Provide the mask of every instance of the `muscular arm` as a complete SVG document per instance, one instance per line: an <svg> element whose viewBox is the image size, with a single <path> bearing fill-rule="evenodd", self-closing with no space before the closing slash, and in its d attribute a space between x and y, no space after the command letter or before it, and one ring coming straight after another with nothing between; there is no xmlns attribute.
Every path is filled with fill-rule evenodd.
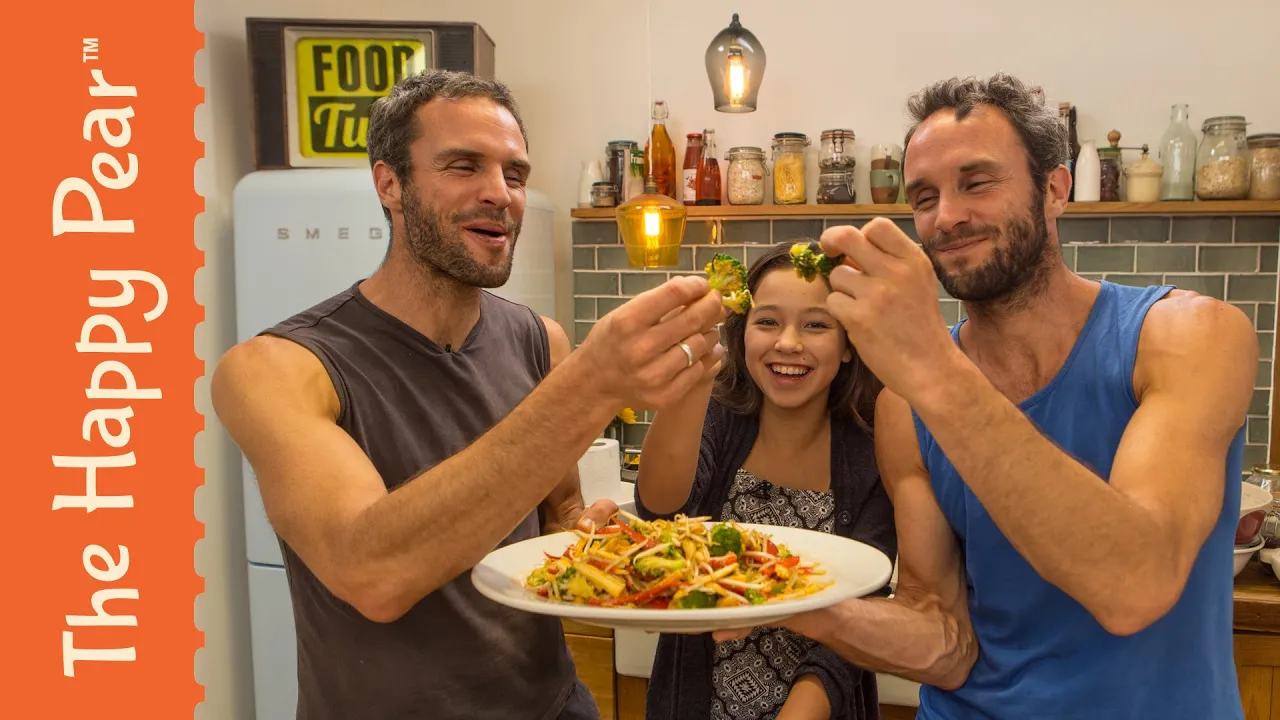
<svg viewBox="0 0 1280 720"><path fill-rule="evenodd" d="M1251 324L1239 310L1215 300L1179 293L1152 306L1141 336L1134 382L1140 405L1122 437L1108 483L1052 443L962 355L937 372L937 382L914 393L910 400L965 481L1012 544L1042 576L1084 605L1110 633L1137 633L1164 615L1177 602L1200 550L1221 512L1227 451L1248 410L1256 370L1257 344Z"/></svg>
<svg viewBox="0 0 1280 720"><path fill-rule="evenodd" d="M976 660L978 649L969 618L962 560L956 538L937 503L920 456L908 405L887 389L881 393L876 410L876 453L882 479L892 500L899 539L898 581L894 597L857 599L790 621L793 629L811 636L865 671L884 672L948 690L962 685Z"/></svg>
<svg viewBox="0 0 1280 720"><path fill-rule="evenodd" d="M661 407L693 386L703 366L686 369L674 344L684 337L697 344L699 356L710 346L700 334L713 325L720 306L718 295L705 294L705 283L672 281L629 302L593 329L593 338L554 369L519 406L465 449L389 493L383 480L361 449L336 423L339 405L331 383L316 356L287 340L260 336L228 351L215 372L210 392L218 416L255 471L266 510L274 529L331 591L373 621L392 622L427 595L475 565L550 494L623 403L632 398ZM688 309L669 322L658 320L680 305Z"/></svg>

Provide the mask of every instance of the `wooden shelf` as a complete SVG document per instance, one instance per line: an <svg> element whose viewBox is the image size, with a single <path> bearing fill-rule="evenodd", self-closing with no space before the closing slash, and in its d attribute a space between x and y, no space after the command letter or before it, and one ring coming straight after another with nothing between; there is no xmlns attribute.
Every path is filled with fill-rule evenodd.
<svg viewBox="0 0 1280 720"><path fill-rule="evenodd" d="M838 205L807 204L803 205L711 206L692 206L687 208L689 219L781 219L807 217L844 217L911 216L911 207L905 204L877 205L870 204ZM1066 212L1070 215L1219 215L1280 214L1280 201L1193 201L1144 203L1108 202L1070 203ZM615 208L575 208L570 211L571 218L585 220L610 220L615 218Z"/></svg>

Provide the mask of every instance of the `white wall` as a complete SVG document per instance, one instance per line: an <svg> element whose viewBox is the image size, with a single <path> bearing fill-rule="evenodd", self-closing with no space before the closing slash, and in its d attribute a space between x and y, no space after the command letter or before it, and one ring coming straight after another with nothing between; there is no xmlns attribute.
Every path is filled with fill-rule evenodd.
<svg viewBox="0 0 1280 720"><path fill-rule="evenodd" d="M365 13L346 0L196 0L197 28L206 34L208 126L202 132L208 158L201 181L208 208L196 236L208 262L196 285L208 315L197 346L209 369L235 336L229 203L234 182L251 169L249 81L243 23L246 15L480 22L497 44L497 73L515 91L531 138L532 186L549 195L562 210L557 227L562 324L571 325L568 224L583 159L602 157L606 141L623 137L644 142L650 97L668 101L671 131L682 148L684 133L714 126L721 151L733 145L767 146L774 132L800 130L814 139L825 128L850 127L857 133L859 199L869 200L865 155L873 143L900 142L905 126L904 99L920 85L949 75L1009 71L1044 87L1051 103L1066 99L1078 105L1081 139L1104 140L1111 128L1123 132L1123 145L1156 144L1166 125L1170 103L1190 103L1194 128L1208 115L1244 114L1251 122L1250 132L1280 131L1280 59L1275 42L1280 3L1257 0L1125 0L1085 0L1038 4L1001 0L973 4L936 0L880 5L829 0L791 3L652 0L652 74L646 47L644 1L568 0L533 2L486 0L371 0ZM252 698L238 456L211 416L197 453L208 480L195 501L208 536L196 556L208 587L196 614L208 644L196 665L208 696L197 718L252 718ZM740 117L714 113L702 63L706 45L736 11L764 45L770 59L757 113Z"/></svg>

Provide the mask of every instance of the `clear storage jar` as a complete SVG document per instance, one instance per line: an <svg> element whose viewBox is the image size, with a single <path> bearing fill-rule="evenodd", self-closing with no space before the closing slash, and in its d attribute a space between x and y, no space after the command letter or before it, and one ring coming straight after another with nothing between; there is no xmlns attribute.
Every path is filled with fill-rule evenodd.
<svg viewBox="0 0 1280 720"><path fill-rule="evenodd" d="M1250 157L1250 188L1248 197L1252 200L1280 200L1280 134L1269 133L1249 136L1247 139Z"/></svg>
<svg viewBox="0 0 1280 720"><path fill-rule="evenodd" d="M834 170L854 170L856 165L854 154L855 133L849 129L830 129L822 132L820 137L821 147L819 158L819 169L824 172Z"/></svg>
<svg viewBox="0 0 1280 720"><path fill-rule="evenodd" d="M1243 116L1221 116L1207 119L1202 124L1203 137L1197 153L1196 194L1200 200L1239 200L1248 198L1250 187L1250 174L1248 144L1245 132L1247 124Z"/></svg>
<svg viewBox="0 0 1280 720"><path fill-rule="evenodd" d="M804 133L784 132L775 134L772 145L773 155L773 204L778 205L805 204L807 196L805 181L806 171L805 153L810 141Z"/></svg>
<svg viewBox="0 0 1280 720"><path fill-rule="evenodd" d="M762 205L765 198L765 178L768 174L764 151L757 147L744 146L731 148L726 155L727 164L725 179L727 200L730 205Z"/></svg>

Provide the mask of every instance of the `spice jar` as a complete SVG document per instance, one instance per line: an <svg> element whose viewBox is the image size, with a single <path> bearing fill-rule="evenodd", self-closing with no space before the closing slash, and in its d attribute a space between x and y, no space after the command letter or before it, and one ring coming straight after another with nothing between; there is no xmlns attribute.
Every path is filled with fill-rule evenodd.
<svg viewBox="0 0 1280 720"><path fill-rule="evenodd" d="M1142 148L1142 158L1129 167L1125 168L1127 201L1132 202L1155 202L1160 199L1161 185L1164 170L1162 164L1148 157L1149 147L1144 144Z"/></svg>
<svg viewBox="0 0 1280 720"><path fill-rule="evenodd" d="M731 148L725 156L728 163L724 177L728 204L733 205L762 205L765 197L765 177L768 173L765 163L765 152L759 147L744 146Z"/></svg>
<svg viewBox="0 0 1280 720"><path fill-rule="evenodd" d="M816 201L819 204L851 204L855 202L856 193L854 187L854 172L850 169L823 170L819 176Z"/></svg>
<svg viewBox="0 0 1280 720"><path fill-rule="evenodd" d="M1248 197L1252 200L1280 200L1280 134L1270 133L1253 135L1247 138L1250 156L1250 188Z"/></svg>
<svg viewBox="0 0 1280 720"><path fill-rule="evenodd" d="M1110 147L1101 147L1097 148L1100 170L1100 183L1099 202L1116 202L1120 201L1121 151L1118 145L1121 134L1113 129L1108 135Z"/></svg>
<svg viewBox="0 0 1280 720"><path fill-rule="evenodd" d="M604 208L613 207L617 204L616 200L617 186L608 182L596 182L592 184L591 193L591 206L595 208Z"/></svg>
<svg viewBox="0 0 1280 720"><path fill-rule="evenodd" d="M853 131L848 129L833 129L823 131L820 136L821 146L819 161L820 170L854 170L856 163L853 153L853 147L855 136Z"/></svg>
<svg viewBox="0 0 1280 720"><path fill-rule="evenodd" d="M782 132L775 135L773 141L773 176L774 193L773 204L778 205L805 204L807 196L805 181L806 166L805 161L805 153L810 141L804 133Z"/></svg>
<svg viewBox="0 0 1280 720"><path fill-rule="evenodd" d="M1200 200L1233 200L1246 199L1249 193L1250 177L1247 139L1245 135L1246 122L1243 116L1222 116L1206 119L1202 126L1203 137L1197 153L1196 194Z"/></svg>

